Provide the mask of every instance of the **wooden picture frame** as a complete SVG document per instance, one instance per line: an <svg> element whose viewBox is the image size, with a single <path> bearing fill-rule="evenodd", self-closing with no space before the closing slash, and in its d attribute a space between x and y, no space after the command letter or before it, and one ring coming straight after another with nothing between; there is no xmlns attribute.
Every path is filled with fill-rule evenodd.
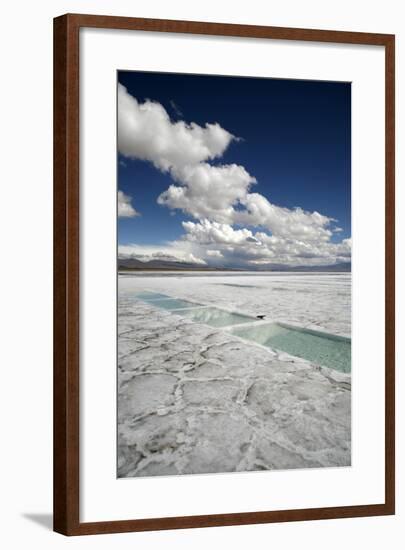
<svg viewBox="0 0 405 550"><path fill-rule="evenodd" d="M385 515L395 514L395 450L394 427L395 388L394 377L394 302L395 298L394 217L394 35L197 22L146 19L90 15L68 14L54 19L54 530L65 535L77 535L232 525ZM80 518L79 477L79 354L80 340L79 295L80 289L79 266L79 31L81 27L240 37L380 46L385 47L385 91L386 95L385 126L385 175L386 211L385 306L386 323L385 344L385 502L381 504L369 504L337 507L221 514L81 523Z"/></svg>

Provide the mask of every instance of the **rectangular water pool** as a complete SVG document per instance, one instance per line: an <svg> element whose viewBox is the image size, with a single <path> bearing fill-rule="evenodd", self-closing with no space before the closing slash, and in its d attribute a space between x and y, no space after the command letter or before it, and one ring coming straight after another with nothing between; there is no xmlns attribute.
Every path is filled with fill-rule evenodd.
<svg viewBox="0 0 405 550"><path fill-rule="evenodd" d="M167 298L165 299L160 299L148 300L148 304L167 310L174 310L186 308L194 308L200 305L199 304L190 302L189 301L173 298Z"/></svg>
<svg viewBox="0 0 405 550"><path fill-rule="evenodd" d="M146 291L142 292L136 293L136 297L144 301L153 301L159 299L166 299L171 297L160 293L157 293Z"/></svg>
<svg viewBox="0 0 405 550"><path fill-rule="evenodd" d="M213 307L207 307L205 308L185 310L176 312L177 314L191 318L194 322L206 324L215 327L221 327L240 324L242 323L251 322L256 319L243 315L229 312Z"/></svg>
<svg viewBox="0 0 405 550"><path fill-rule="evenodd" d="M332 368L341 372L347 373L351 373L351 340L348 338L341 337L305 329L301 329L277 323L272 323L264 325L252 327L240 327L232 329L232 333L238 336L277 350L283 351L290 354L310 361L316 364Z"/></svg>

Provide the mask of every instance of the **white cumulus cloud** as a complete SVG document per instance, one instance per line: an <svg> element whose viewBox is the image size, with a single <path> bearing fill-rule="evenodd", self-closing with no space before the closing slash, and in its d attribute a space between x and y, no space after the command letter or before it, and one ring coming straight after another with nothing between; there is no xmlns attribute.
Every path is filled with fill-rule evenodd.
<svg viewBox="0 0 405 550"><path fill-rule="evenodd" d="M121 154L127 157L140 159L152 162L156 168L165 171L187 165L195 165L201 162L219 157L223 154L231 141L235 139L233 135L225 130L218 123L207 123L203 128L192 121L189 125L183 121L172 122L167 112L161 104L148 100L142 103L128 93L124 85L118 84L118 149Z"/></svg>
<svg viewBox="0 0 405 550"><path fill-rule="evenodd" d="M202 244L242 244L249 242L253 239L255 242L252 232L246 228L240 229L235 229L228 224L223 224L216 222L211 222L206 219L198 223L191 222L191 221L182 223L183 227L186 231L186 239L195 242Z"/></svg>
<svg viewBox="0 0 405 550"><path fill-rule="evenodd" d="M213 166L207 163L201 163L194 166L186 166L173 171L173 176L182 185L172 185L158 197L159 204L164 205L172 209L179 209L197 219L206 218L221 222L229 222L234 214L234 205L245 198L250 187L256 180L241 166L235 164L227 165Z"/></svg>
<svg viewBox="0 0 405 550"><path fill-rule="evenodd" d="M234 263L256 265L270 264L299 265L324 265L350 261L351 251L351 239L345 239L339 243L334 243L327 240L313 240L307 241L295 238L271 235L260 231L254 233L247 228L237 229L228 224L223 224L205 219L198 223L189 221L182 224L185 231L184 240L194 247L203 258L214 256L210 254L211 247L215 245L215 248L228 263Z"/></svg>
<svg viewBox="0 0 405 550"><path fill-rule="evenodd" d="M131 204L131 197L119 190L118 193L118 217L122 218L126 217L127 218L138 216L139 214Z"/></svg>
<svg viewBox="0 0 405 550"><path fill-rule="evenodd" d="M322 240L326 241L330 239L332 232L329 227L333 219L322 215L317 212L307 212L300 208L291 209L278 206L273 204L265 197L258 193L247 193L242 202L245 208L234 213L233 218L233 222L255 226L259 226L270 230L273 235L304 240L305 241L315 241Z"/></svg>
<svg viewBox="0 0 405 550"><path fill-rule="evenodd" d="M222 258L223 256L223 255L220 250L213 249L209 249L206 251L206 255L209 257L214 258Z"/></svg>

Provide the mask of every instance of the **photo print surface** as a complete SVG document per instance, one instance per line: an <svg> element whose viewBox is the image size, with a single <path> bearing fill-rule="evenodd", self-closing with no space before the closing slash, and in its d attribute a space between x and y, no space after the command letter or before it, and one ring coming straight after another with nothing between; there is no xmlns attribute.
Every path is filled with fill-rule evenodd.
<svg viewBox="0 0 405 550"><path fill-rule="evenodd" d="M292 469L346 467L351 466L351 83L118 71L117 94L117 290L118 294L117 435L117 474L119 478Z"/></svg>

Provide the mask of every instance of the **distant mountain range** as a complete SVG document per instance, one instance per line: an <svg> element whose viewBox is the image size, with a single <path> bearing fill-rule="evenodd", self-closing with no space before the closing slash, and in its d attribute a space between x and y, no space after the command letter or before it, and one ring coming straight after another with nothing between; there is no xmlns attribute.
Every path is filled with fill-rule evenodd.
<svg viewBox="0 0 405 550"><path fill-rule="evenodd" d="M346 263L342 263L330 265L316 266L296 266L274 265L269 266L264 269L258 269L258 271L278 271L301 272L351 272L351 261Z"/></svg>
<svg viewBox="0 0 405 550"><path fill-rule="evenodd" d="M125 271L151 270L155 271L164 270L195 271L278 271L301 272L351 272L351 262L331 265L319 266L294 266L294 267L276 264L247 269L240 266L215 267L186 262L156 259L148 261L143 261L133 258L128 259L118 259L118 271Z"/></svg>
<svg viewBox="0 0 405 550"><path fill-rule="evenodd" d="M198 271L201 270L209 271L226 270L225 268L218 268L210 266L195 264L197 263L190 263L172 260L164 260L156 259L148 261L143 261L133 258L129 259L118 259L118 270L194 270Z"/></svg>

